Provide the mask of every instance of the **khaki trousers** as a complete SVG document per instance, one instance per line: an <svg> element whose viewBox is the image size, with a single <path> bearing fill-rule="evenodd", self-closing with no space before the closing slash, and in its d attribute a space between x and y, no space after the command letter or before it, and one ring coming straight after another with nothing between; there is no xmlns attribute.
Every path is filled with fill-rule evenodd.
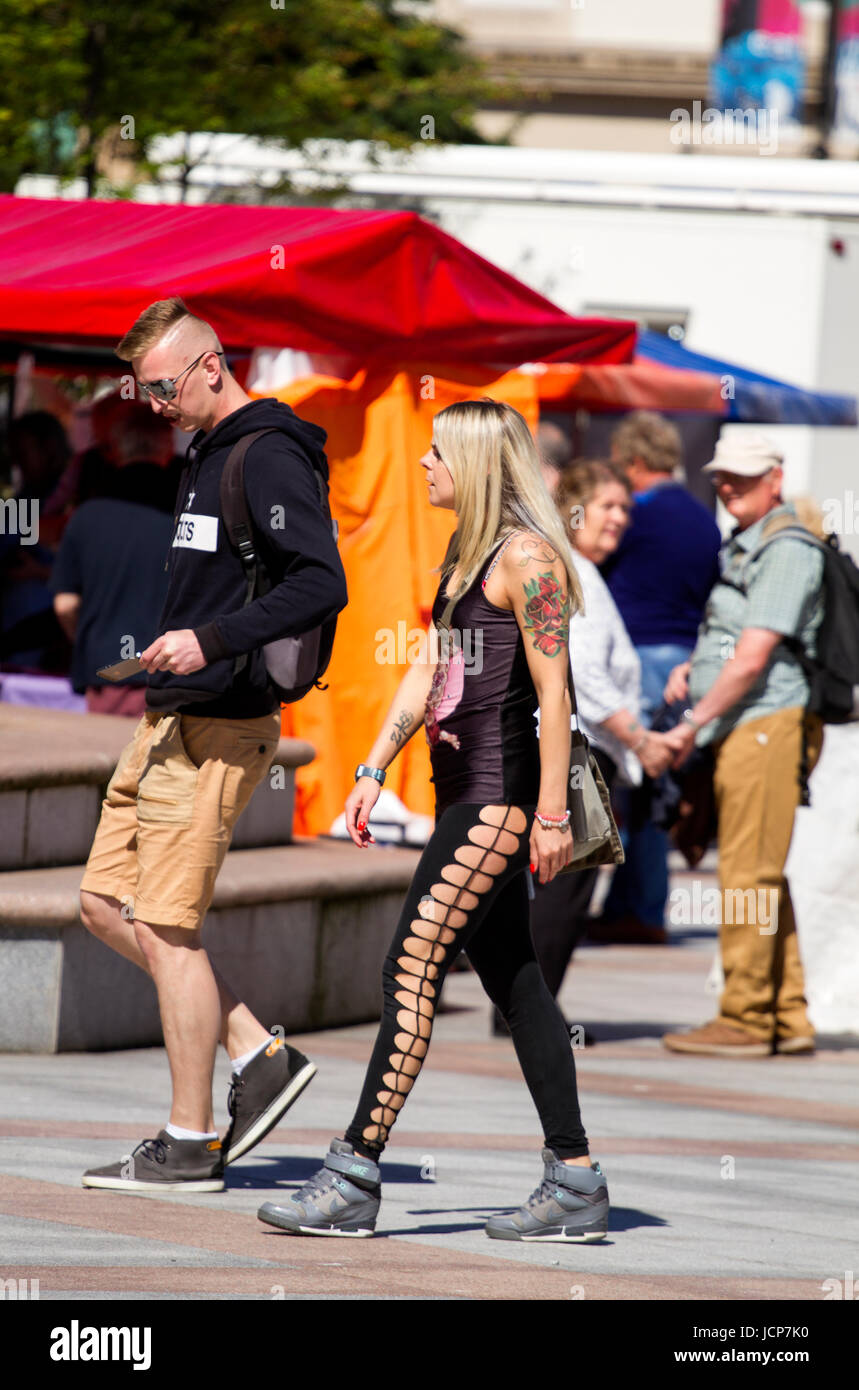
<svg viewBox="0 0 859 1390"><path fill-rule="evenodd" d="M198 930L211 903L216 879L229 846L234 825L273 760L280 737L280 710L259 718L240 720L147 711L139 722L111 778L80 889L119 899L128 918Z"/></svg>
<svg viewBox="0 0 859 1390"><path fill-rule="evenodd" d="M725 981L719 1016L722 1021L741 1027L761 1040L811 1036L793 908L784 870L800 795L798 780L803 722L807 725L808 769L813 769L821 752L823 731L820 719L796 706L741 724L716 746L714 783L718 818L719 875L722 904L720 945Z"/></svg>

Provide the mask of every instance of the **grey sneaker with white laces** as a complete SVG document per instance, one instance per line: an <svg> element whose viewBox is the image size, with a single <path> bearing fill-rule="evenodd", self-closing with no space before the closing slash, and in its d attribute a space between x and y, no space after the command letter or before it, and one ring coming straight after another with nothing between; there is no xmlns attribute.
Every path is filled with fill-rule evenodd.
<svg viewBox="0 0 859 1390"><path fill-rule="evenodd" d="M588 1167L564 1163L551 1149L543 1149L542 1156L544 1167L543 1181L520 1208L509 1216L494 1216L486 1223L485 1232L490 1238L507 1240L586 1243L605 1239L608 1227L609 1199L605 1177L598 1162Z"/></svg>
<svg viewBox="0 0 859 1390"><path fill-rule="evenodd" d="M266 1203L258 1210L258 1219L292 1234L365 1237L373 1234L380 1205L380 1170L373 1161L356 1154L351 1145L341 1140L333 1140L323 1167L283 1205Z"/></svg>

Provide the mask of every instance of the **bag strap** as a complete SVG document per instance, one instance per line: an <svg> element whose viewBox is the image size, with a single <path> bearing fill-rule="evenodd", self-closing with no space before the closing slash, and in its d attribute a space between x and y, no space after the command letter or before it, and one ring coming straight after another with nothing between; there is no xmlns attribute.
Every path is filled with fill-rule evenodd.
<svg viewBox="0 0 859 1390"><path fill-rule="evenodd" d="M775 541L783 537L800 540L813 545L824 552L832 547L817 537L794 518L786 517L775 518L775 522L766 526L758 543L744 558L741 568L741 579L745 579L746 570L751 561L756 558Z"/></svg>
<svg viewBox="0 0 859 1390"><path fill-rule="evenodd" d="M277 432L272 427L244 435L232 448L223 469L220 482L220 507L225 526L231 543L238 552L246 578L246 592L243 607L251 602L258 577L258 558L244 485L244 466L246 454L253 443L264 435Z"/></svg>
<svg viewBox="0 0 859 1390"><path fill-rule="evenodd" d="M570 694L572 715L576 720L577 730L578 728L578 716L577 703L571 661L568 644L567 657L567 666L568 682Z"/></svg>
<svg viewBox="0 0 859 1390"><path fill-rule="evenodd" d="M263 435L281 432L275 427L267 427L244 436L233 446L222 471L220 486L220 504L222 516L232 545L237 550L250 586L246 595L245 604L250 603L259 563L252 525L247 504L244 482L244 467L247 451ZM336 521L331 520L327 484L320 470L313 464L313 472L323 514L329 522L336 542L338 529Z"/></svg>
<svg viewBox="0 0 859 1390"><path fill-rule="evenodd" d="M220 509L231 544L238 552L245 576L246 586L243 608L251 603L261 576L261 567L258 559L244 485L244 466L246 454L253 443L263 435L278 432L271 427L243 436L232 448L223 469L220 482ZM234 659L233 678L237 677L247 664L249 653L242 653Z"/></svg>
<svg viewBox="0 0 859 1390"><path fill-rule="evenodd" d="M813 545L825 555L835 549L830 543L822 540L791 518L783 517L777 519L753 549L747 554L740 567L739 582L735 584L723 577L720 582L736 587L745 597L748 592L746 581L746 570L751 561L759 556L763 551L780 538L796 539ZM798 661L807 676L815 671L819 663L808 655L800 639L795 637L782 636L779 645L784 646Z"/></svg>

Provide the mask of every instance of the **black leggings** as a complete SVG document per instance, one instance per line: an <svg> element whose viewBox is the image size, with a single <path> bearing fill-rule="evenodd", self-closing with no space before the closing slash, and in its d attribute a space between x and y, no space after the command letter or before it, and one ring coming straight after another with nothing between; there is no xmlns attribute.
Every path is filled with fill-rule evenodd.
<svg viewBox="0 0 859 1390"><path fill-rule="evenodd" d="M428 1048L434 1014L447 970L460 951L465 948L484 988L507 1021L522 1071L542 1122L546 1145L561 1158L582 1157L589 1152L578 1106L574 1057L565 1023L543 979L530 938L527 884L530 827L534 808L458 803L443 811L419 862L383 970L384 1005L381 1023L356 1113L345 1137L356 1151L377 1160L420 1069Z"/></svg>

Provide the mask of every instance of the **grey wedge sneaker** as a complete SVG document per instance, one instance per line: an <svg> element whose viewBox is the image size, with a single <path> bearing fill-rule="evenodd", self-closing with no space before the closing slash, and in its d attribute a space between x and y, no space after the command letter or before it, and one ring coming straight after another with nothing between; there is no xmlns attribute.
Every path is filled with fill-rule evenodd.
<svg viewBox="0 0 859 1390"><path fill-rule="evenodd" d="M341 1140L333 1140L323 1167L282 1206L267 1202L258 1210L258 1219L292 1234L365 1237L373 1234L380 1205L380 1170L374 1162L354 1153L352 1146Z"/></svg>
<svg viewBox="0 0 859 1390"><path fill-rule="evenodd" d="M588 1167L564 1163L551 1149L543 1149L544 1176L540 1185L517 1211L508 1216L491 1217L484 1229L490 1238L507 1240L586 1243L605 1239L608 1227L609 1201L605 1177L597 1162Z"/></svg>

